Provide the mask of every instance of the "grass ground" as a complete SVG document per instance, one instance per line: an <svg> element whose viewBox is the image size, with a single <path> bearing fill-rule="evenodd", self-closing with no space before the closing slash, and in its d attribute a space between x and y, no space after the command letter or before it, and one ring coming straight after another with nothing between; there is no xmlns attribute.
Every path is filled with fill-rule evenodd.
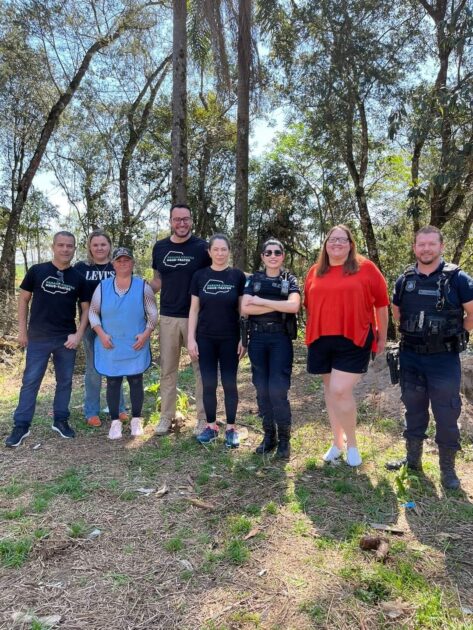
<svg viewBox="0 0 473 630"><path fill-rule="evenodd" d="M161 438L154 437L151 422L143 438L112 443L107 438L107 425L92 430L84 425L81 411L82 383L78 375L72 401L72 423L77 429L77 440L63 441L50 430L53 378L49 373L41 391L31 435L20 449L0 451L0 627L40 629L55 626L68 629L197 629L414 628L473 628L473 447L467 443L458 463L464 490L446 494L440 489L437 456L432 443L427 447L425 475L417 478L385 472L383 463L403 451L399 417L381 413L372 394L360 403L359 432L364 464L359 470L321 464L321 456L331 441L320 383L306 374L304 349L297 348L291 397L294 417L293 454L289 464L252 455L261 437L248 361L242 362L240 419L248 427L248 438L237 451L226 451L221 441L205 449L192 438L193 409L180 432ZM20 384L22 364L10 361L0 375L0 435L8 434ZM359 549L360 536L374 533L372 522L395 526L401 533L381 532L388 540L390 551L386 563L377 562L373 554ZM183 361L179 386L190 395L194 377ZM146 394L146 417L155 419L155 392ZM158 380L156 369L148 374L149 385ZM415 502L415 509L403 507L407 499Z"/></svg>

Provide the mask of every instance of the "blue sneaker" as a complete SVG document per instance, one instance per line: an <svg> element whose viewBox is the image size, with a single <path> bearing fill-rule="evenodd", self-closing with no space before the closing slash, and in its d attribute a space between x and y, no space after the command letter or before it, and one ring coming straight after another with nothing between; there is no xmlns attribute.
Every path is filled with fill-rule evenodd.
<svg viewBox="0 0 473 630"><path fill-rule="evenodd" d="M202 444L206 444L214 442L218 437L219 431L213 429L208 425L196 438L198 442Z"/></svg>
<svg viewBox="0 0 473 630"><path fill-rule="evenodd" d="M239 436L238 432L234 429L230 429L226 431L225 436L225 446L228 448L238 448L240 444Z"/></svg>

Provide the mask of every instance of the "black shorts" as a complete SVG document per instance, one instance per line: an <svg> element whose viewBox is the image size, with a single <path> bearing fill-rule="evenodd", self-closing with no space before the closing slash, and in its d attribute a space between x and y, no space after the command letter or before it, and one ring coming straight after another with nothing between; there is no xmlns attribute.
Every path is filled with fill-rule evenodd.
<svg viewBox="0 0 473 630"><path fill-rule="evenodd" d="M323 336L312 342L308 348L307 367L308 372L314 374L328 374L334 369L349 373L359 374L366 373L368 368L371 352L371 348L374 336L371 328L370 330L367 339L363 347L356 346L351 340L340 335L334 336Z"/></svg>

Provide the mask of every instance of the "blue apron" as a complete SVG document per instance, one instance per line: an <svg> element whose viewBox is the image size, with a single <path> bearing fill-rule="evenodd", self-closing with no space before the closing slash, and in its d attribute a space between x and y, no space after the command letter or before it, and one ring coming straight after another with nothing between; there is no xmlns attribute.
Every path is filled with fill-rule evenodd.
<svg viewBox="0 0 473 630"><path fill-rule="evenodd" d="M130 287L126 294L119 296L115 290L113 277L100 282L101 292L101 324L104 331L112 337L113 349L105 349L97 335L94 342L94 364L98 373L107 376L129 376L143 373L150 366L151 356L149 340L141 350L136 350L132 347L136 340L136 335L144 331L147 323L144 305L144 292L145 282L140 278L132 277Z"/></svg>

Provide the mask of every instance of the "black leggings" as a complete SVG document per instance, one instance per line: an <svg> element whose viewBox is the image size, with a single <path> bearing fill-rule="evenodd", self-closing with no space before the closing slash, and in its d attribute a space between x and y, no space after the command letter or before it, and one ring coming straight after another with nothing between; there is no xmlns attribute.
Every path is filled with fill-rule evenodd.
<svg viewBox="0 0 473 630"><path fill-rule="evenodd" d="M140 417L144 400L143 373L126 377L128 381L130 390L130 396L132 412L132 417ZM107 377L107 386L106 397L111 419L114 420L119 418L119 409L120 393L123 376Z"/></svg>
<svg viewBox="0 0 473 630"><path fill-rule="evenodd" d="M216 393L218 381L218 365L220 365L221 380L224 392L225 407L227 424L235 424L238 402L237 378L238 360L238 338L216 339L200 336L196 339L199 351L199 363L203 387L203 401L207 422L216 423L217 398Z"/></svg>

